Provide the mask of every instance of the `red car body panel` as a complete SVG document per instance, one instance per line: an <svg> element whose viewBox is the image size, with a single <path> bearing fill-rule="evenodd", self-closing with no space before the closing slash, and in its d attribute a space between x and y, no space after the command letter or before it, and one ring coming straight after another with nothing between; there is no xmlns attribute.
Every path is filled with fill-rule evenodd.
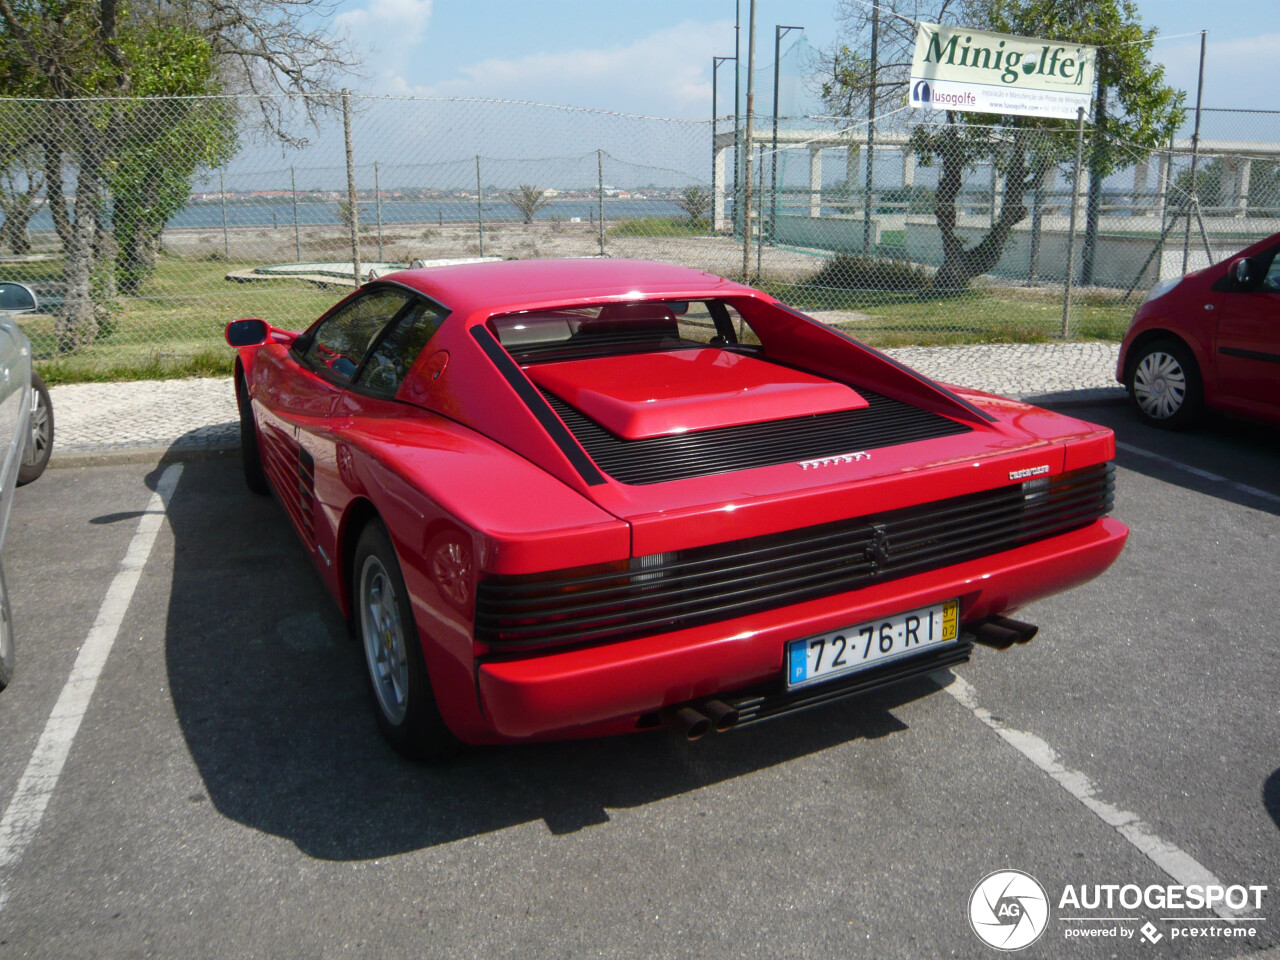
<svg viewBox="0 0 1280 960"><path fill-rule="evenodd" d="M718 349L676 350L654 355L641 367L629 355L537 365L526 372L536 385L557 395L613 433L629 440L868 407L868 402L847 385Z"/></svg>
<svg viewBox="0 0 1280 960"><path fill-rule="evenodd" d="M477 743L634 730L637 717L680 702L766 682L780 675L785 641L959 596L964 623L975 621L1096 576L1116 559L1128 531L1107 517L1041 542L854 590L682 629L565 650L494 658L475 630L477 584L485 577L537 574L727 543L1005 487L1021 477L1048 477L1111 460L1115 442L1109 430L1013 401L932 382L753 289L681 267L628 261L551 261L483 264L409 271L380 280L410 288L450 310L390 400L342 388L290 354L294 335L273 331L265 344L240 348L239 360L257 424L264 468L327 587L350 614L349 562L359 524L376 513L390 532L414 611L419 639L441 713L456 736ZM622 433L661 437L691 423L697 431L728 420L727 394L747 394L746 409L733 423L755 423L776 401L776 420L866 405L859 391L868 390L966 425L966 432L800 463L791 462L633 485L581 468L591 457L576 440L558 441L527 401L528 391L552 381L602 399L578 401L605 420L621 411ZM763 345L757 358L702 347L691 360L661 354L646 398L643 379L621 371L641 368L649 355L568 361L523 369L483 344L493 316L596 304L713 299L730 304L751 326ZM707 406L681 402L702 380L686 370L692 363L731 373L706 387Z"/></svg>
<svg viewBox="0 0 1280 960"><path fill-rule="evenodd" d="M1126 384L1137 348L1154 338L1176 338L1192 351L1200 374L1206 406L1225 412L1280 424L1280 291L1258 288L1242 289L1230 279L1235 264L1245 258L1258 261L1264 272L1280 250L1280 233L1251 245L1227 260L1187 275L1166 293L1144 303L1137 311L1122 342L1116 370L1117 380Z"/></svg>
<svg viewBox="0 0 1280 960"><path fill-rule="evenodd" d="M968 617L976 619L1085 582L1116 560L1125 542L1128 530L1115 520L1105 520L1044 545L1024 547L1001 555L996 565L986 558L949 567L941 577L934 573L921 574L849 593L817 599L746 618L620 643L625 649L589 648L537 658L484 664L479 669L479 687L487 713L499 735L517 738L532 737L592 723L653 711L666 703L693 700L781 675L786 640L824 633L930 603L940 595L959 597Z"/></svg>

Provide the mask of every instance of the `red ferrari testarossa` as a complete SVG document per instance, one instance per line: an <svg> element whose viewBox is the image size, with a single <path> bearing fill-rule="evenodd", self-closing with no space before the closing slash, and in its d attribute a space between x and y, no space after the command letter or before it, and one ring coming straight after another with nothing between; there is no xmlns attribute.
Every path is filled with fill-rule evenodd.
<svg viewBox="0 0 1280 960"><path fill-rule="evenodd" d="M974 641L1001 648L1029 639L1036 628L1002 616L1021 604L1090 580L1117 559L1128 530L1111 517L1114 443L1112 431L1014 401L940 385L752 288L689 268L640 261L570 260L477 263L398 272L360 287L302 333L284 332L256 319L231 322L245 474L251 489L276 493L363 646L379 726L402 753L429 759L458 745L620 732L669 725L689 737L765 720L968 660Z"/></svg>

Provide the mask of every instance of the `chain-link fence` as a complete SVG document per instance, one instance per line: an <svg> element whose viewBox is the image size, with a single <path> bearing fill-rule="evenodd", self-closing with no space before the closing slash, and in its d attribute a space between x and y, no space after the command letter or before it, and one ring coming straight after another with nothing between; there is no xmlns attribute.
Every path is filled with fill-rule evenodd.
<svg viewBox="0 0 1280 960"><path fill-rule="evenodd" d="M1280 228L1280 114L1206 111L1192 185L1192 143L1181 137L1157 152L1062 130L936 126L931 116L902 111L878 125L820 119L756 120L750 151L733 118L693 122L501 101L335 97L267 104L276 132L266 132L259 100L0 101L0 279L27 283L42 301L38 312L22 318L44 372L54 380L225 371L230 358L219 337L227 319L259 315L282 327L303 327L360 279L414 263L481 257L637 257L681 263L760 284L786 301L880 344L1119 336L1145 290L1161 278L1204 265Z"/></svg>

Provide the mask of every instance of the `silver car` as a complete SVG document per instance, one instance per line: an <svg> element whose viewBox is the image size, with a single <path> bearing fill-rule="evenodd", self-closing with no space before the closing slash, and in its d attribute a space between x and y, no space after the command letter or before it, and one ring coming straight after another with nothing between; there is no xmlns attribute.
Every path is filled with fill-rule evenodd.
<svg viewBox="0 0 1280 960"><path fill-rule="evenodd" d="M46 387L32 368L32 354L28 339L13 319L13 314L33 312L37 307L35 295L22 284L0 281L0 442L3 453L0 462L0 557L16 484L33 481L45 469L52 449L53 425L52 409ZM9 599L0 564L0 690L7 686L13 672L14 642Z"/></svg>

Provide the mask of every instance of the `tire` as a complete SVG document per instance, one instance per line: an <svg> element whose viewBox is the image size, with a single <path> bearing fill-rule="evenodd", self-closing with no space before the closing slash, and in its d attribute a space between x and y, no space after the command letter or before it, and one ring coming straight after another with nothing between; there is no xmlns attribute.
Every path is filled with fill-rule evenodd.
<svg viewBox="0 0 1280 960"><path fill-rule="evenodd" d="M375 715L381 733L398 752L412 760L437 761L452 757L461 745L446 726L438 710L420 645L409 598L390 537L382 523L374 518L362 529L354 555L351 582L354 630L362 648Z"/></svg>
<svg viewBox="0 0 1280 960"><path fill-rule="evenodd" d="M1150 426L1168 430L1181 430L1192 424L1203 411L1203 386L1198 366L1189 348L1179 340L1161 339L1146 343L1139 349L1130 366L1127 386L1141 420Z"/></svg>
<svg viewBox="0 0 1280 960"><path fill-rule="evenodd" d="M260 495L268 495L270 490L265 472L262 465L258 434L247 386L242 372L236 372L236 389L239 418L241 458L246 486L253 492Z"/></svg>
<svg viewBox="0 0 1280 960"><path fill-rule="evenodd" d="M54 415L49 391L41 377L33 372L31 385L32 397L29 434L23 450L17 481L18 485L27 484L40 477L48 465L54 441Z"/></svg>
<svg viewBox="0 0 1280 960"><path fill-rule="evenodd" d="M5 689L12 679L14 666L14 634L11 616L10 605L2 569L0 569L0 690Z"/></svg>

